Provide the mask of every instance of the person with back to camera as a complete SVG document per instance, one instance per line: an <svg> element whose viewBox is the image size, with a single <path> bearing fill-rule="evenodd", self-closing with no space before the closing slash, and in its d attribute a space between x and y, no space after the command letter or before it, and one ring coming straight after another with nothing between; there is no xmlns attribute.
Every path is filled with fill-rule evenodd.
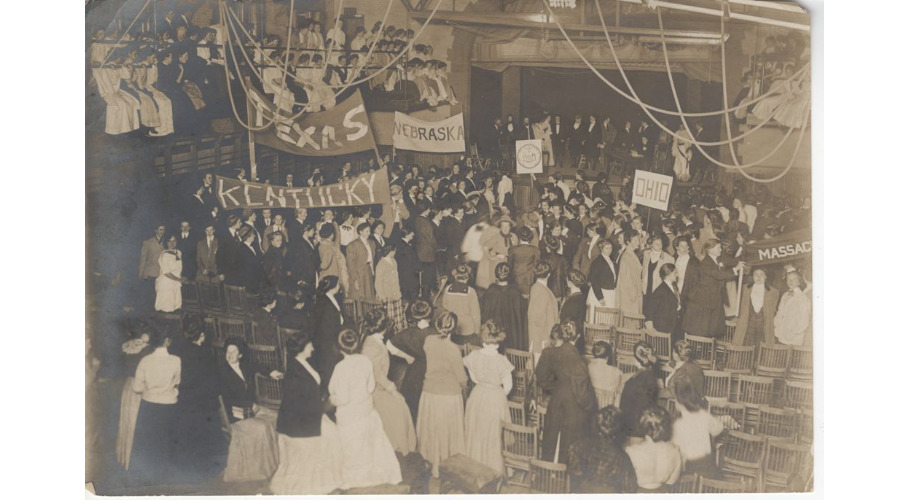
<svg viewBox="0 0 908 500"><path fill-rule="evenodd" d="M596 427L598 434L595 438L576 442L569 450L568 471L571 481L571 493L636 493L638 488L636 475L633 464L623 448L623 437L621 431L620 409L610 405L599 410L596 416Z"/></svg>
<svg viewBox="0 0 908 500"><path fill-rule="evenodd" d="M399 484L402 479L400 466L390 441L384 431L381 418L374 407L372 394L376 386L372 364L367 356L361 354L362 342L361 336L351 329L343 329L337 336L337 345L344 358L337 363L328 385L330 401L336 408L336 417L342 456L342 488L346 489L384 484Z"/></svg>
<svg viewBox="0 0 908 500"><path fill-rule="evenodd" d="M387 345L390 352L396 356L405 360L408 364L400 384L400 390L410 410L413 420L417 421L421 394L426 373L426 355L424 349L425 339L429 336L437 334L431 322L433 311L431 303L417 298L410 306L408 312L412 326L396 334Z"/></svg>
<svg viewBox="0 0 908 500"><path fill-rule="evenodd" d="M672 420L667 411L656 405L652 405L643 410L638 421L638 433L644 437L633 440L624 448L634 466L639 492L660 493L667 493L671 485L675 484L680 476L682 468L682 456L677 446L670 441L672 434Z"/></svg>
<svg viewBox="0 0 908 500"><path fill-rule="evenodd" d="M509 283L510 269L507 263L501 262L496 266L495 271L496 282L490 285L482 297L480 302L481 318L484 323L492 320L508 334L502 343L505 347L527 351L529 344L527 328L528 308L528 302L514 285Z"/></svg>
<svg viewBox="0 0 908 500"><path fill-rule="evenodd" d="M465 417L466 427L466 455L471 458L501 473L505 472L502 459L501 444L501 435L502 423L511 421L506 398L512 387L512 374L514 367L505 356L498 352L499 345L506 337L506 332L500 329L493 320L488 320L480 327L480 335L483 345L482 349L475 350L462 359L470 377L475 384L467 401Z"/></svg>
<svg viewBox="0 0 908 500"><path fill-rule="evenodd" d="M479 345L478 333L481 323L481 311L477 292L468 284L471 274L469 266L465 264L460 264L451 272L455 282L445 287L441 303L442 308L455 314L457 319L457 333L452 339L457 345L468 344Z"/></svg>
<svg viewBox="0 0 908 500"><path fill-rule="evenodd" d="M625 381L621 394L619 407L622 413L622 419L624 423L624 430L627 436L636 436L637 423L643 410L648 407L657 404L659 395L662 388L662 383L655 371L656 361L652 346L644 341L638 341L634 347L635 361L642 370L635 373Z"/></svg>
<svg viewBox="0 0 908 500"><path fill-rule="evenodd" d="M617 397L619 393L623 379L623 375L620 369L612 364L614 351L610 343L603 341L599 341L594 344L592 349L593 359L590 360L588 368L591 382L595 391L605 391L611 393L615 398L614 402L618 402Z"/></svg>

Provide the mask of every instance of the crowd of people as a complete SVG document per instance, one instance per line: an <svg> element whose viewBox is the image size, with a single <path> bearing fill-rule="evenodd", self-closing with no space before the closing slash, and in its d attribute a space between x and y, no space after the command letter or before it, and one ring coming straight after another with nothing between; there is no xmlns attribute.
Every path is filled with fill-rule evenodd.
<svg viewBox="0 0 908 500"><path fill-rule="evenodd" d="M120 422L124 443L132 441L132 454L124 448L121 463L142 470L184 461L161 436L175 432L168 422L185 418L187 426L200 425L221 394L230 419L255 421L259 412L252 381L256 375L284 379L284 398L277 416L278 449L270 451L277 468L270 485L275 493L315 493L401 481L399 459L417 452L437 478L442 460L459 453L502 472L500 434L515 367L502 353L511 348L531 354L539 402L549 408L542 443L542 459L569 464L576 492L659 490L675 482L682 470L715 477L710 438L732 423L718 421L706 411L702 370L692 361L684 334L715 338L725 336L727 320L737 321L734 344L811 344L809 269L792 265L749 268L741 259L747 245L810 225L809 199L790 200L738 184L732 192L699 186L675 195L669 211L657 215L632 204L629 182L615 194L601 177L595 184L554 174L546 179L532 179L541 201L529 208L515 205L513 180L503 171L478 171L459 161L448 168L390 165L391 203L382 208L218 210L210 173L204 176L175 232L161 224L142 246L138 276L155 292L154 309L165 314L182 310L182 287L198 283L240 285L257 301L253 322L301 331L289 344L286 373L264 370L244 360L245 345L228 344L221 370L197 369L221 380L196 381L206 392L193 412L179 410L185 394L201 394L185 375L203 354L168 353L169 341L151 326L123 349L138 365L124 389L124 406L137 422ZM639 372L628 378L614 364L614 346L605 342L583 346L582 325L595 322L600 307L645 319L645 328L672 336L674 363L657 366L652 347L644 342L633 348ZM184 327L184 346L204 346L206 339L197 326ZM595 389L621 393L615 407L596 405ZM344 303L378 304L361 318L351 318ZM656 404L661 396L677 400L680 414L671 416ZM740 274L748 274L739 307L737 285ZM314 171L304 184L324 183L323 173ZM249 424L245 431L254 436L266 431ZM277 293L287 294L287 305L278 308ZM474 386L466 403L462 394L467 385ZM459 346L476 346L465 358ZM356 175L348 164L339 175ZM666 383L656 371L670 370ZM248 456L260 456L253 443Z"/></svg>

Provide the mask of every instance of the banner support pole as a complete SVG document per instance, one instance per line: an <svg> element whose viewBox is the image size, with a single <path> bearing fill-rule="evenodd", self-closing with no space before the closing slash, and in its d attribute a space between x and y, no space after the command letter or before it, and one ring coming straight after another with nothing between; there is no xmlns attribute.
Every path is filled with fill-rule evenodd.
<svg viewBox="0 0 908 500"><path fill-rule="evenodd" d="M737 294L735 314L733 315L736 317L740 315L741 302L743 289L744 270L743 269L739 272L738 279Z"/></svg>

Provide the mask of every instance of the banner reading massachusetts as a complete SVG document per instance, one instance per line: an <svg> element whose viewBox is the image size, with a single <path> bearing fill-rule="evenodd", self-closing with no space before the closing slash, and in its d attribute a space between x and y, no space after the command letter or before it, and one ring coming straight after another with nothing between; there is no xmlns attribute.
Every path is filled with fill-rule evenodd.
<svg viewBox="0 0 908 500"><path fill-rule="evenodd" d="M227 210L241 208L299 208L355 206L390 203L390 192L387 171L384 167L339 183L315 187L290 188L283 186L246 182L234 178L216 177L217 198L223 208Z"/></svg>
<svg viewBox="0 0 908 500"><path fill-rule="evenodd" d="M251 132L255 142L283 151L304 156L333 156L370 150L375 148L375 142L359 88L348 98L330 109L314 113L304 113L292 121L293 116L285 109L280 109L275 117L275 106L270 97L264 96L256 90L248 88L249 116L255 129L273 123L263 130Z"/></svg>
<svg viewBox="0 0 908 500"><path fill-rule="evenodd" d="M773 238L762 240L746 246L743 258L749 265L755 266L778 263L810 256L812 249L811 233L809 229L805 229L784 234Z"/></svg>

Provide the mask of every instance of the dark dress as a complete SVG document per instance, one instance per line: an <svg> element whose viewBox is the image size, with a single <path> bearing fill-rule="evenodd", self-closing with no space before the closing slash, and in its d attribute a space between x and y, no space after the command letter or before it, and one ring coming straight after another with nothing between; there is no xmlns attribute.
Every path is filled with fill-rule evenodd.
<svg viewBox="0 0 908 500"><path fill-rule="evenodd" d="M181 380L177 407L178 421L181 437L177 451L183 473L193 480L216 475L226 466L227 443L221 430L218 415L218 399L219 391L218 370L215 358L208 346L198 346L191 343L184 346L179 355L181 359Z"/></svg>
<svg viewBox="0 0 908 500"><path fill-rule="evenodd" d="M725 282L735 278L734 272L728 267L721 268L707 255L699 264L696 280L687 294L687 303L682 322L683 331L692 335L711 337L715 338L723 336L725 332L724 313L724 305L726 294Z"/></svg>
<svg viewBox="0 0 908 500"><path fill-rule="evenodd" d="M555 297L559 299L563 297L567 294L567 274L570 268L566 257L555 253L547 253L543 258L551 267L551 273L548 279L547 284L548 288L552 291Z"/></svg>
<svg viewBox="0 0 908 500"><path fill-rule="evenodd" d="M659 379L653 368L651 367L636 373L627 381L621 394L619 407L621 411L621 418L625 435L630 436L635 436L638 421L644 409L650 406L658 404L659 386Z"/></svg>
<svg viewBox="0 0 908 500"><path fill-rule="evenodd" d="M280 316L278 323L280 327L289 329L298 330L302 332L311 332L313 328L313 323L311 318L309 312L303 309L294 309L292 308L287 310L284 314Z"/></svg>
<svg viewBox="0 0 908 500"><path fill-rule="evenodd" d="M501 285L492 283L482 297L480 302L481 322L491 319L507 334L503 344L505 348L517 349L526 351L529 347L529 342L527 326L528 310L528 302L514 285Z"/></svg>
<svg viewBox="0 0 908 500"><path fill-rule="evenodd" d="M560 315L561 322L568 321L573 321L579 326L584 325L586 314L586 304L587 294L582 292L573 295L567 296L561 308Z"/></svg>
<svg viewBox="0 0 908 500"><path fill-rule="evenodd" d="M343 358L337 346L338 333L345 328L355 328L353 322L346 318L342 314L326 296L320 296L317 300L313 310L312 319L315 326L315 334L313 340L315 351L313 355L314 362L313 366L318 372L321 378L322 387L326 389L329 382L335 366ZM336 296L339 306L342 299Z"/></svg>
<svg viewBox="0 0 908 500"><path fill-rule="evenodd" d="M427 369L425 352L423 346L427 337L436 334L435 329L430 327L423 329L413 326L398 333L390 340L393 346L414 358L414 362L407 367L400 386L400 391L410 409L411 415L415 422L417 418L420 398Z"/></svg>
<svg viewBox="0 0 908 500"><path fill-rule="evenodd" d="M632 462L622 447L618 444L601 436L593 439L576 442L570 447L568 462L568 472L572 480L571 492L576 493L637 493L637 478Z"/></svg>
<svg viewBox="0 0 908 500"><path fill-rule="evenodd" d="M395 256L398 266L398 274L401 292L404 300L411 300L415 299L419 291L419 263L414 246L405 242L399 242L397 245L397 251Z"/></svg>
<svg viewBox="0 0 908 500"><path fill-rule="evenodd" d="M321 423L324 406L324 393L314 378L296 358L288 359L287 371L283 383L283 397L278 415L276 428L277 432L294 438L319 436L321 432Z"/></svg>
<svg viewBox="0 0 908 500"><path fill-rule="evenodd" d="M537 386L551 395L547 408L547 414L542 442L542 460L555 461L555 450L560 434L560 446L557 461L566 464L569 448L576 442L586 439L590 434L592 423L592 417L597 405L586 362L573 344L566 343L558 347L550 347L543 350L537 366L536 380Z"/></svg>
<svg viewBox="0 0 908 500"><path fill-rule="evenodd" d="M220 365L218 369L221 395L223 399L228 418L231 423L235 422L239 419L234 417L232 407L251 409L256 402L255 377L256 373L264 373L263 369L248 361L240 360L240 371L244 374L242 379L226 362Z"/></svg>
<svg viewBox="0 0 908 500"><path fill-rule="evenodd" d="M278 291L281 287L284 274L283 270L284 264L284 257L286 253L286 247L279 248L271 246L262 258L262 264L264 275L263 288Z"/></svg>

